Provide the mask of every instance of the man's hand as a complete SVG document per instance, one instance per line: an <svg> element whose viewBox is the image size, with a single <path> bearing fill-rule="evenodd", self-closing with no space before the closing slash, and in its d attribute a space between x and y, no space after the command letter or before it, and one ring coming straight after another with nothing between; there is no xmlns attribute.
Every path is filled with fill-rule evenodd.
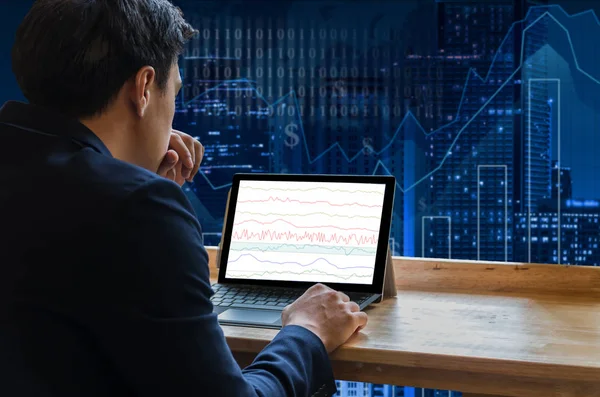
<svg viewBox="0 0 600 397"><path fill-rule="evenodd" d="M363 328L367 323L367 314L360 311L358 304L350 301L348 296L340 292L335 291L321 284L316 284L297 300L285 308L282 315L282 325L296 325L304 327L316 334L322 341L326 349L330 353L345 342L357 331Z"/></svg>
<svg viewBox="0 0 600 397"><path fill-rule="evenodd" d="M192 182L194 177L197 173L204 153L204 148L202 144L187 134L176 130L172 130L169 145L169 149L164 157L158 170L158 174L174 181L181 186L187 181Z"/></svg>

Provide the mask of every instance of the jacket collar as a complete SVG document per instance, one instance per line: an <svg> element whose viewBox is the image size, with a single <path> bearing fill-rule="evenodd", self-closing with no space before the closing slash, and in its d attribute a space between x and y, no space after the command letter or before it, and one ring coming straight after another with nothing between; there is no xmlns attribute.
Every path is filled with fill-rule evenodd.
<svg viewBox="0 0 600 397"><path fill-rule="evenodd" d="M14 101L7 101L0 109L0 123L4 123L20 129L27 130L69 138L106 156L113 157L109 150L99 137L94 134L90 129L77 120L54 112L46 108L30 104Z"/></svg>

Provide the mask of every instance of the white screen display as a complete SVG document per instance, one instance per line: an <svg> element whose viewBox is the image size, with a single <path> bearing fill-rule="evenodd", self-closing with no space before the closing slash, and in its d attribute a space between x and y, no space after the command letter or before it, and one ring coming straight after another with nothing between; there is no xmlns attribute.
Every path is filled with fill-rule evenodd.
<svg viewBox="0 0 600 397"><path fill-rule="evenodd" d="M241 279L363 284L372 284L384 200L385 184L320 182L269 181L240 181L225 278Z"/></svg>

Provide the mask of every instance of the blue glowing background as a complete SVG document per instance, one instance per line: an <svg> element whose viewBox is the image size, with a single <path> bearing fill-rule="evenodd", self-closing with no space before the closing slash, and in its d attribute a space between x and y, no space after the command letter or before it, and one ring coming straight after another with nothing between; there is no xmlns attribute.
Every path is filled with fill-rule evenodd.
<svg viewBox="0 0 600 397"><path fill-rule="evenodd" d="M600 193L595 176L600 167L594 130L598 116L599 72L591 38L600 33L600 25L591 2L571 2L568 9L560 5L526 1L382 1L370 2L284 1L280 2L190 1L179 3L201 33L187 48L180 64L185 86L178 101L175 126L199 138L207 149L201 175L186 189L205 228L207 244L216 245L220 239L225 197L234 172L393 174L398 180L391 243L395 255L590 265L600 265L598 212L594 204Z"/></svg>
<svg viewBox="0 0 600 397"><path fill-rule="evenodd" d="M219 244L227 191L234 172L394 174L398 182L390 245L395 255L599 266L600 166L598 127L600 123L600 55L596 49L600 31L600 5L595 0L555 1L502 0L493 1L373 0L334 1L320 0L226 0L210 1L175 1L200 32L181 56L180 67L185 86L177 100L175 127L199 138L206 147L205 161L194 183L183 186L204 228L206 245ZM340 396L459 396L454 392L354 383L340 383ZM16 28L32 1L0 1L0 13L5 33L0 38L2 54L9 54ZM9 56L0 57L0 101L23 98L11 73Z"/></svg>

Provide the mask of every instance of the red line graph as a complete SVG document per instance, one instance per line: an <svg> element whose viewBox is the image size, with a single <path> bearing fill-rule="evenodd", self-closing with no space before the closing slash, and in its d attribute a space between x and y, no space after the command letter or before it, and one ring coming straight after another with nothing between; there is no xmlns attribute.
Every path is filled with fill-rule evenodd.
<svg viewBox="0 0 600 397"><path fill-rule="evenodd" d="M345 206L358 206L370 208L381 208L383 205L372 205L364 204L356 202L338 204L327 201L302 201L293 199L285 198L287 199L282 199L278 197L274 197L270 196L268 199L262 200L241 200L237 203L263 203L271 201L276 202L274 201L285 202L293 202L301 204L326 204L332 206L340 207Z"/></svg>
<svg viewBox="0 0 600 397"><path fill-rule="evenodd" d="M353 241L357 244L361 245L366 244L376 245L378 240L378 235L374 233L370 235L361 235L354 233L349 234L345 236L337 233L328 234L320 232L302 232L298 233L289 231L287 232L278 232L274 230L266 230L255 232L243 228L241 231L232 233L233 239L238 241L257 239L261 241L265 240L270 241L290 241L303 242L307 241L325 243L334 243L339 244L342 242L349 245Z"/></svg>
<svg viewBox="0 0 600 397"><path fill-rule="evenodd" d="M249 220L241 221L234 224L236 226L241 225L247 223L257 223L261 225L270 225L279 222L285 223L295 228L302 229L309 229L316 228L320 229L327 228L333 228L347 231L354 230L365 231L369 232L378 233L378 230L363 228L345 228L333 225L327 225L305 226L299 226L292 223L286 220L282 219L278 219L271 221L267 222L263 222L256 220L251 219Z"/></svg>

